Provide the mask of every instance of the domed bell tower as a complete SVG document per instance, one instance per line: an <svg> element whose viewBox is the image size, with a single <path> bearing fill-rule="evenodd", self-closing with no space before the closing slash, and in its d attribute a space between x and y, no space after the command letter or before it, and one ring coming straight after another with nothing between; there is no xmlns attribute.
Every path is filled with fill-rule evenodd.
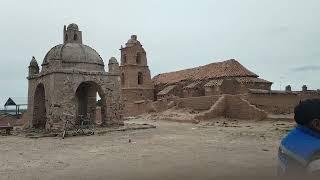
<svg viewBox="0 0 320 180"><path fill-rule="evenodd" d="M121 47L120 52L121 50L121 63L120 68L121 84L122 96L125 102L130 103L140 100L154 100L154 88L150 72L147 61L146 51L138 40L136 35L132 35L125 45L125 47Z"/></svg>
<svg viewBox="0 0 320 180"><path fill-rule="evenodd" d="M64 35L63 34L64 41L63 39L64 44L69 43L77 43L82 44L82 31L79 31L79 29L77 25L73 23L71 25L70 23L66 29L66 26L64 26L64 31L63 29Z"/></svg>

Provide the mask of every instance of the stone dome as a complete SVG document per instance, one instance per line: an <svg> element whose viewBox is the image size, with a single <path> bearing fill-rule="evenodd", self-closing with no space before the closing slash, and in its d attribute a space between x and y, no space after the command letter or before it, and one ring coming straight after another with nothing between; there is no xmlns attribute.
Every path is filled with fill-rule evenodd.
<svg viewBox="0 0 320 180"><path fill-rule="evenodd" d="M43 61L42 65L46 65L50 63L50 61L55 60L61 60L63 64L64 63L79 63L94 64L104 66L103 60L102 59L98 53L92 48L86 45L77 43L67 43L65 44L61 44L54 47L47 53Z"/></svg>
<svg viewBox="0 0 320 180"><path fill-rule="evenodd" d="M72 23L68 25L67 30L73 30L78 31L79 29L78 25L74 23Z"/></svg>

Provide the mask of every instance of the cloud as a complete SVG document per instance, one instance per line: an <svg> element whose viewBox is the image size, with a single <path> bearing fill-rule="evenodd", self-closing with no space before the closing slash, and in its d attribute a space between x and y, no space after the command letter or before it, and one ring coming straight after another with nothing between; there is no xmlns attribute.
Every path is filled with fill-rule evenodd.
<svg viewBox="0 0 320 180"><path fill-rule="evenodd" d="M307 66L303 66L297 67L292 69L292 71L302 72L311 71L320 71L320 66L314 65L305 65Z"/></svg>

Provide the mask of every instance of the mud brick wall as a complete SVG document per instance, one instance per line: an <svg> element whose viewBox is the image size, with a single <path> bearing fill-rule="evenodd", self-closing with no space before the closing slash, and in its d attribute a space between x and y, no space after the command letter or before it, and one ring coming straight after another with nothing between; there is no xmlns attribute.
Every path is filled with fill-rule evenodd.
<svg viewBox="0 0 320 180"><path fill-rule="evenodd" d="M217 101L220 96L218 95L214 95L216 96L206 96L196 97L184 98L176 99L175 102L179 108L188 108L196 110L206 110L210 109L211 106Z"/></svg>
<svg viewBox="0 0 320 180"><path fill-rule="evenodd" d="M299 103L300 99L301 99L299 95L291 94L250 94L245 97L249 102L257 107L266 111L269 113L276 114L286 114L293 113L294 109L295 106Z"/></svg>
<svg viewBox="0 0 320 180"><path fill-rule="evenodd" d="M264 111L258 108L254 105L250 104L250 102L244 99L240 96L238 96L226 95L226 99L227 105L225 113L226 117L240 119L254 119L259 120L264 119L267 117L267 113Z"/></svg>
<svg viewBox="0 0 320 180"><path fill-rule="evenodd" d="M196 119L202 120L206 120L219 117L231 118L238 119L255 120L259 120L264 119L267 117L267 113L264 111L250 104L249 102L238 95L222 95L217 101L209 110L201 113L197 116L196 115Z"/></svg>
<svg viewBox="0 0 320 180"><path fill-rule="evenodd" d="M147 112L147 108L145 103L143 102L141 103L126 103L124 109L125 114L123 115L126 117L132 116L136 116L143 113Z"/></svg>
<svg viewBox="0 0 320 180"><path fill-rule="evenodd" d="M279 114L286 114L293 113L294 111L294 107L302 100L314 98L320 98L320 94L318 93L300 93L298 94L249 94L245 96L245 100L246 99L252 104L263 110L267 111L268 113Z"/></svg>

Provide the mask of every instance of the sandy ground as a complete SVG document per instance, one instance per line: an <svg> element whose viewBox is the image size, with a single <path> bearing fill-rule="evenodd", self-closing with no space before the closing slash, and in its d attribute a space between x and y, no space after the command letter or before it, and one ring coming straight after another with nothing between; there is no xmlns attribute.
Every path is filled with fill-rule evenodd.
<svg viewBox="0 0 320 180"><path fill-rule="evenodd" d="M293 127L293 123L282 121L265 121L261 122L228 120L227 123L222 123L227 120L217 120L195 124L139 119L128 122L155 124L158 128L152 129L108 133L100 136L72 137L63 139L56 137L33 139L16 136L0 136L0 179L102 179L220 179L226 179L225 176L232 177L240 175L257 175L274 176L277 160L276 156L279 142L281 138L289 129ZM127 141L131 139L131 144Z"/></svg>

